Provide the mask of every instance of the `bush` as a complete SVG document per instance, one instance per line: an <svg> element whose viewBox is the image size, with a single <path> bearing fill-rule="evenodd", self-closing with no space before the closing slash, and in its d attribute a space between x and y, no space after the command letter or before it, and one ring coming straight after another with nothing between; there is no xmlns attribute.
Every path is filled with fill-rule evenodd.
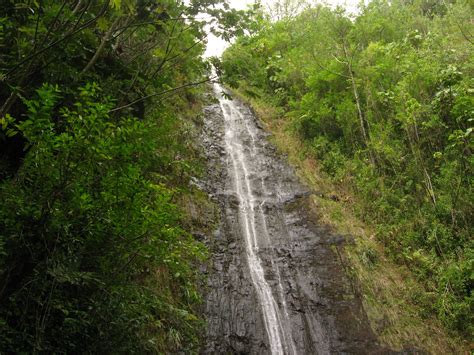
<svg viewBox="0 0 474 355"><path fill-rule="evenodd" d="M100 87L89 83L79 91L73 109L55 106L62 94L57 86L45 85L37 91L37 97L24 102L28 109L27 117L16 127L27 141L28 151L15 179L2 181L0 185L0 270L2 307L0 311L0 349L9 352L98 352L112 349L116 352L144 352L155 348L182 349L181 339L196 339L197 319L192 313L192 306L197 300L192 285L197 276L191 264L203 257L203 248L179 227L180 214L172 200L174 191L161 183L156 177L157 159L156 124L131 118L111 118L108 111L113 107L109 98L102 97ZM193 347L193 340L186 346Z"/></svg>

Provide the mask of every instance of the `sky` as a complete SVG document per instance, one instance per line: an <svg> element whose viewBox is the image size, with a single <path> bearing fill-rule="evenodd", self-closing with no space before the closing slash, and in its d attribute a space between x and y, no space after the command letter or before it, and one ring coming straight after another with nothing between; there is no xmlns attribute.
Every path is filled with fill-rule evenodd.
<svg viewBox="0 0 474 355"><path fill-rule="evenodd" d="M222 53L229 44L229 43L209 33L208 36L208 41L206 50L203 57L220 56ZM344 6L348 11L348 12L355 13L357 9L357 6L360 0L325 0L324 3L334 7L338 5ZM229 4L234 8L240 10L246 9L248 5L254 3L254 0L229 0ZM265 6L271 6L278 0L263 0L262 3Z"/></svg>

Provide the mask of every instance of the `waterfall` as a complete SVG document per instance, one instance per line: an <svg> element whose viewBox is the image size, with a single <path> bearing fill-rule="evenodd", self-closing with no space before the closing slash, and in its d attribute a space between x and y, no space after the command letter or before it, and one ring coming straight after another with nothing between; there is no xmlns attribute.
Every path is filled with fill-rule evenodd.
<svg viewBox="0 0 474 355"><path fill-rule="evenodd" d="M262 261L258 255L260 238L269 238L266 226L264 226L262 235L258 234L257 221L261 220L265 224L265 218L261 204L257 204L257 199L252 190L251 173L251 164L249 160L256 156L256 136L248 122L241 122L246 119L239 111L233 101L220 97L221 87L216 83L214 89L219 98L219 102L224 115L225 139L225 147L230 161L229 172L232 177L235 192L239 201L239 217L245 244L245 249L252 282L258 297L272 354L284 354L295 353L293 341L290 332L285 330L282 324L282 320L288 318L288 313L286 309L286 303L282 293L283 314L282 314L274 297L272 290L265 277ZM272 270L276 272L280 290L282 290L281 279L278 270ZM250 143L246 146L243 137L250 138ZM242 133L242 127L246 129Z"/></svg>

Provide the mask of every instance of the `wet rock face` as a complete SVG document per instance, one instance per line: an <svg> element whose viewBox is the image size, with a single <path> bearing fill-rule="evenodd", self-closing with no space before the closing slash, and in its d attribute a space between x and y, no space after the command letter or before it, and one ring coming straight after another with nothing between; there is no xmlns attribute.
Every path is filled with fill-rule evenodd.
<svg viewBox="0 0 474 355"><path fill-rule="evenodd" d="M320 226L309 211L309 192L298 181L292 169L275 154L275 149L267 142L267 135L261 128L251 110L239 101L219 98L219 103L206 108L203 140L209 163L207 180L201 183L220 206L221 222L214 235L206 238L211 254L206 290L205 315L207 322L207 332L203 353L301 354L386 353L378 344L370 328L359 298L354 294L338 257L331 246L341 244L341 237L333 235L324 226ZM216 96L222 90L216 85Z"/></svg>

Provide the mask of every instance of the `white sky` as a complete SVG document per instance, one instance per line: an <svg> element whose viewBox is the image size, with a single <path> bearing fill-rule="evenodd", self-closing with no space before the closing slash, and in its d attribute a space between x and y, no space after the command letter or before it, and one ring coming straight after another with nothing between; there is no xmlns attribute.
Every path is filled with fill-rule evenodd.
<svg viewBox="0 0 474 355"><path fill-rule="evenodd" d="M230 44L210 33L208 35L208 41L206 50L203 57L217 56L221 56L222 53L228 45ZM325 0L324 3L334 7L338 5L344 6L350 13L355 13L357 10L357 6L360 0ZM241 10L246 9L248 5L254 3L254 0L229 0L231 7ZM265 6L271 6L278 1L276 0L263 0L262 3Z"/></svg>

